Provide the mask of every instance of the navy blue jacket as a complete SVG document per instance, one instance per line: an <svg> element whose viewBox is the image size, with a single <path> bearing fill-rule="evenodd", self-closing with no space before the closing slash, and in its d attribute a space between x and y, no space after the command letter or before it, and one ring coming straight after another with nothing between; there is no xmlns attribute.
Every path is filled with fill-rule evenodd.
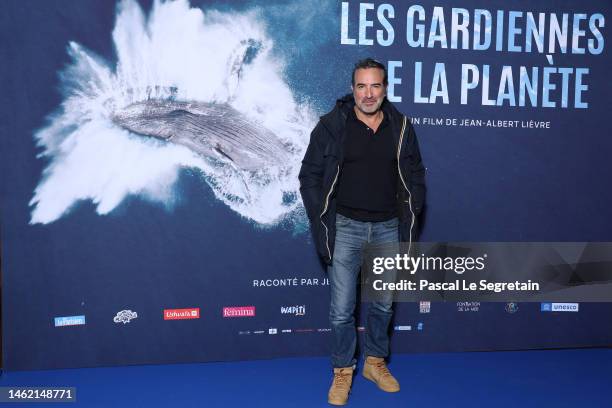
<svg viewBox="0 0 612 408"><path fill-rule="evenodd" d="M309 219L314 242L319 255L326 264L331 264L334 251L335 236L336 194L339 177L342 170L344 154L343 150L348 114L355 104L353 96L348 95L338 100L333 110L320 118L310 137L310 142L305 154L299 174L301 196ZM396 138L399 176L398 180L397 199L399 223L399 241L412 241L416 239L418 229L417 218L423 209L425 198L425 169L422 162L415 133L410 121L402 114L385 98L381 108L390 121L392 132Z"/></svg>

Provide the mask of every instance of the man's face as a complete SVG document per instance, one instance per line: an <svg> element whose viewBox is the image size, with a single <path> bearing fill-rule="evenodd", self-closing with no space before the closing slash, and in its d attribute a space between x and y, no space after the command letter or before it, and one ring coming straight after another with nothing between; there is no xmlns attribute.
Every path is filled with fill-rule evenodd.
<svg viewBox="0 0 612 408"><path fill-rule="evenodd" d="M380 108L386 95L386 86L383 85L384 74L383 70L376 68L366 68L362 69L356 69L354 79L353 94L357 108L362 112L369 115L377 112Z"/></svg>

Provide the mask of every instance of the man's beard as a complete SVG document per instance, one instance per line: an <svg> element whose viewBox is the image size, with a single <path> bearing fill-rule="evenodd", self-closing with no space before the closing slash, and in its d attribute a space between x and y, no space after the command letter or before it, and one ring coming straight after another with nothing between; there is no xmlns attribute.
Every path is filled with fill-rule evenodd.
<svg viewBox="0 0 612 408"><path fill-rule="evenodd" d="M384 96L383 96L372 105L369 106L364 103L366 102L361 102L357 103L357 106L359 110L366 114L373 114L377 112L380 108L384 100Z"/></svg>

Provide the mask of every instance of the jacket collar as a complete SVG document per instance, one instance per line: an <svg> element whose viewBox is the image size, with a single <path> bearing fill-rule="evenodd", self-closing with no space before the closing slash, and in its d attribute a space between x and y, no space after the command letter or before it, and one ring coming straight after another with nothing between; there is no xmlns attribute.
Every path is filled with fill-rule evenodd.
<svg viewBox="0 0 612 408"><path fill-rule="evenodd" d="M337 136L341 140L343 139L348 113L354 108L355 104L354 98L352 94L347 94L336 101L336 104L332 111L322 117L321 122L332 134ZM381 108L386 116L389 118L390 124L394 130L393 132L399 141L399 132L395 131L401 127L402 115L386 97L381 106Z"/></svg>

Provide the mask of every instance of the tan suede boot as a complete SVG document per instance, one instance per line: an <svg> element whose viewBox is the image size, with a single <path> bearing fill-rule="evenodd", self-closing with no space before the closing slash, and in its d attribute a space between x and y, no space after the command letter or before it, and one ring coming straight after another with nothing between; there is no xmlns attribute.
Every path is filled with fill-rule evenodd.
<svg viewBox="0 0 612 408"><path fill-rule="evenodd" d="M343 368L334 368L334 376L333 381L328 393L328 403L334 405L345 405L348 399L348 395L350 391L354 369L353 367L345 367Z"/></svg>
<svg viewBox="0 0 612 408"><path fill-rule="evenodd" d="M383 358L368 356L366 359L363 371L363 376L377 384L380 389L386 392L398 392L400 388L398 381L392 376L387 367Z"/></svg>

